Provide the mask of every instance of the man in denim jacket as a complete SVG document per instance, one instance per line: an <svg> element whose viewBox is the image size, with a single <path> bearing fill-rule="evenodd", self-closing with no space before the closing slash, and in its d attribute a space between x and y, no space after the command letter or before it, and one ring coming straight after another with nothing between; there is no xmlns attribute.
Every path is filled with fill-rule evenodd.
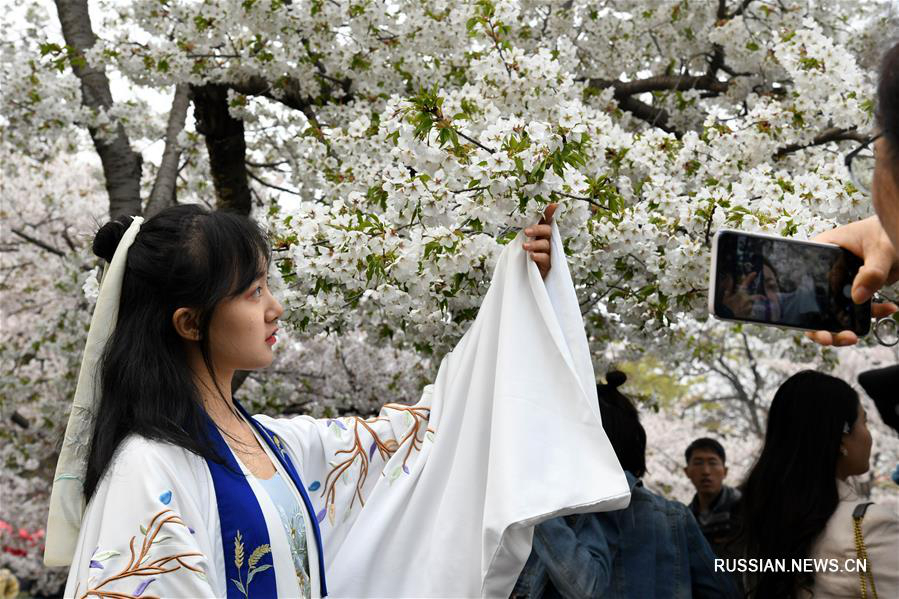
<svg viewBox="0 0 899 599"><path fill-rule="evenodd" d="M561 597L572 598L600 597L617 598L672 598L739 597L738 592L727 574L714 572L714 555L688 508L681 503L668 500L646 489L638 477L645 472L645 435L636 410L629 400L615 389L627 379L623 373L613 372L608 375L608 385L597 385L603 424L631 486L631 503L627 509L611 512L589 513L557 518L542 523L535 528L532 552L511 595L515 598Z"/></svg>

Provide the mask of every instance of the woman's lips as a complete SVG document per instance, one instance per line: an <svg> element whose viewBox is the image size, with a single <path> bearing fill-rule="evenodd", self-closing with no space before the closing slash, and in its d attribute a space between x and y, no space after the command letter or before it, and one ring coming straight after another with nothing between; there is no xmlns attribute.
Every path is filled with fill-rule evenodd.
<svg viewBox="0 0 899 599"><path fill-rule="evenodd" d="M266 339L266 343L270 345L271 345L275 344L276 340L276 336L274 334L272 335Z"/></svg>

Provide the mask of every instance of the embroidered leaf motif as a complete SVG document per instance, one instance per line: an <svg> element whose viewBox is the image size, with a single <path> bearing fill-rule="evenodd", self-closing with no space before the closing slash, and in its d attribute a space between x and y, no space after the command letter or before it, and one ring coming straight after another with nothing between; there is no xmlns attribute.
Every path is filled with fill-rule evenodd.
<svg viewBox="0 0 899 599"><path fill-rule="evenodd" d="M336 515L335 511L335 507L333 503L332 503L328 505L328 516L329 520L332 525L335 523L335 519Z"/></svg>
<svg viewBox="0 0 899 599"><path fill-rule="evenodd" d="M141 524L139 526L144 533L144 538L139 542L133 535L130 542L131 558L126 566L120 571L101 579L99 573L90 575L87 582L89 588L79 596L114 597L141 597L149 585L160 576L179 571L183 568L202 576L202 569L199 565L188 562L186 558L203 558L204 554L197 552L175 552L168 554L152 554L152 550L162 530L169 530L173 527L180 526L187 527L176 513L169 509L164 509L154 515L146 526ZM138 583L133 593L112 592L101 588L114 581L119 581L134 577ZM119 555L119 551L109 551L99 552L99 546L91 557L90 568L106 569L100 562Z"/></svg>
<svg viewBox="0 0 899 599"><path fill-rule="evenodd" d="M239 529L234 540L234 561L235 565L238 570L243 566L244 558L244 546L242 541L242 537Z"/></svg>
<svg viewBox="0 0 899 599"><path fill-rule="evenodd" d="M120 555L120 552L113 550L107 550L109 551L104 551L97 554L92 557L94 561L102 562L107 560L113 557Z"/></svg>
<svg viewBox="0 0 899 599"><path fill-rule="evenodd" d="M390 473L387 476L388 482L392 484L400 475L402 471L400 467L395 467L397 468L392 469Z"/></svg>
<svg viewBox="0 0 899 599"><path fill-rule="evenodd" d="M151 579L141 582L135 590L133 594L136 597L140 597L149 585L151 583L157 579L151 577Z"/></svg>
<svg viewBox="0 0 899 599"><path fill-rule="evenodd" d="M139 526L141 534L145 536L148 534L148 531L146 527L142 524Z"/></svg>
<svg viewBox="0 0 899 599"><path fill-rule="evenodd" d="M270 544L265 544L256 548L251 555L248 561L249 568L254 568L259 561L262 557L270 552ZM249 585L249 578L247 583Z"/></svg>
<svg viewBox="0 0 899 599"><path fill-rule="evenodd" d="M324 520L327 510L325 507L316 514L316 518L319 523L320 523Z"/></svg>
<svg viewBox="0 0 899 599"><path fill-rule="evenodd" d="M321 487L320 481L316 481L311 482L313 483L308 487L309 491L313 491L313 492L317 490Z"/></svg>
<svg viewBox="0 0 899 599"><path fill-rule="evenodd" d="M410 472L409 468L405 465L403 465L402 469L405 474L410 474Z"/></svg>
<svg viewBox="0 0 899 599"><path fill-rule="evenodd" d="M153 541L154 544L159 543L172 538L171 535L164 535L160 537L159 537Z"/></svg>
<svg viewBox="0 0 899 599"><path fill-rule="evenodd" d="M372 459L374 453L376 448L376 443L377 442L373 441L370 446L368 454L369 455L369 459Z"/></svg>
<svg viewBox="0 0 899 599"><path fill-rule="evenodd" d="M340 430L346 431L347 429L346 425L338 419L329 419L327 422L327 426L331 426L333 424L337 426Z"/></svg>
<svg viewBox="0 0 899 599"><path fill-rule="evenodd" d="M275 445L278 451L283 455L285 455L285 451L282 440L276 435L273 435L272 438Z"/></svg>
<svg viewBox="0 0 899 599"><path fill-rule="evenodd" d="M171 502L172 496L172 490L168 490L164 492L159 496L159 500L164 504L167 505Z"/></svg>
<svg viewBox="0 0 899 599"><path fill-rule="evenodd" d="M247 595L247 591L245 590L243 584L239 581L231 578L231 582L235 584L242 594Z"/></svg>
<svg viewBox="0 0 899 599"><path fill-rule="evenodd" d="M272 568L272 564L267 564L250 570L249 575L247 581L247 589L250 583L255 575L260 572L262 572L271 568Z"/></svg>

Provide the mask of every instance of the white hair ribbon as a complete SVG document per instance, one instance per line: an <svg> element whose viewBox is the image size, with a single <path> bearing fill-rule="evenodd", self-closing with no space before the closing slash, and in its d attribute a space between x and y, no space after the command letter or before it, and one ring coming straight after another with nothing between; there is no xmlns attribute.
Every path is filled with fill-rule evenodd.
<svg viewBox="0 0 899 599"><path fill-rule="evenodd" d="M66 428L53 482L46 534L44 562L47 566L68 566L72 559L81 526L85 503L83 487L92 427L100 392L98 384L100 362L107 342L116 325L127 255L144 219L135 216L130 226L124 233L104 274L89 328L72 407Z"/></svg>

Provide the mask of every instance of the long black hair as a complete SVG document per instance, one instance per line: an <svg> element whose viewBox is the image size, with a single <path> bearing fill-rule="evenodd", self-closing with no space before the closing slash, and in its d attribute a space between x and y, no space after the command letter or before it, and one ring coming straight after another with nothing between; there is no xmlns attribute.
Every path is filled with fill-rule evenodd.
<svg viewBox="0 0 899 599"><path fill-rule="evenodd" d="M788 560L807 558L813 543L824 528L839 503L836 475L841 440L844 432L851 429L857 418L859 401L857 392L845 380L807 369L792 376L780 386L770 406L764 445L758 458L742 487L742 530L740 536L747 558L784 558ZM747 589L751 597L773 599L795 596L800 589L812 587L813 573L764 572L752 580Z"/></svg>
<svg viewBox="0 0 899 599"><path fill-rule="evenodd" d="M637 477L642 477L646 471L645 455L646 445L646 433L639 419L638 411L629 398L617 389L627 380L626 374L619 371L611 371L606 376L607 384L597 384L598 400L601 414L602 424L622 468L630 472Z"/></svg>
<svg viewBox="0 0 899 599"><path fill-rule="evenodd" d="M193 375L188 365L184 342L175 329L171 318L176 308L187 307L196 311L202 357L211 375L214 370L209 345L209 326L214 310L222 300L238 295L267 271L271 253L263 233L253 221L239 215L208 210L198 205L179 205L165 209L143 223L128 252L116 325L105 347L98 373L100 397L90 441L84 488L86 501L92 496L121 441L130 434L170 443L207 458L221 461L212 448L207 431L207 419ZM109 262L133 218L125 216L101 226L93 242L93 253Z"/></svg>
<svg viewBox="0 0 899 599"><path fill-rule="evenodd" d="M881 63L877 94L877 119L883 135L889 143L894 163L899 163L899 43L895 43L885 54ZM899 167L893 171L899 178Z"/></svg>

